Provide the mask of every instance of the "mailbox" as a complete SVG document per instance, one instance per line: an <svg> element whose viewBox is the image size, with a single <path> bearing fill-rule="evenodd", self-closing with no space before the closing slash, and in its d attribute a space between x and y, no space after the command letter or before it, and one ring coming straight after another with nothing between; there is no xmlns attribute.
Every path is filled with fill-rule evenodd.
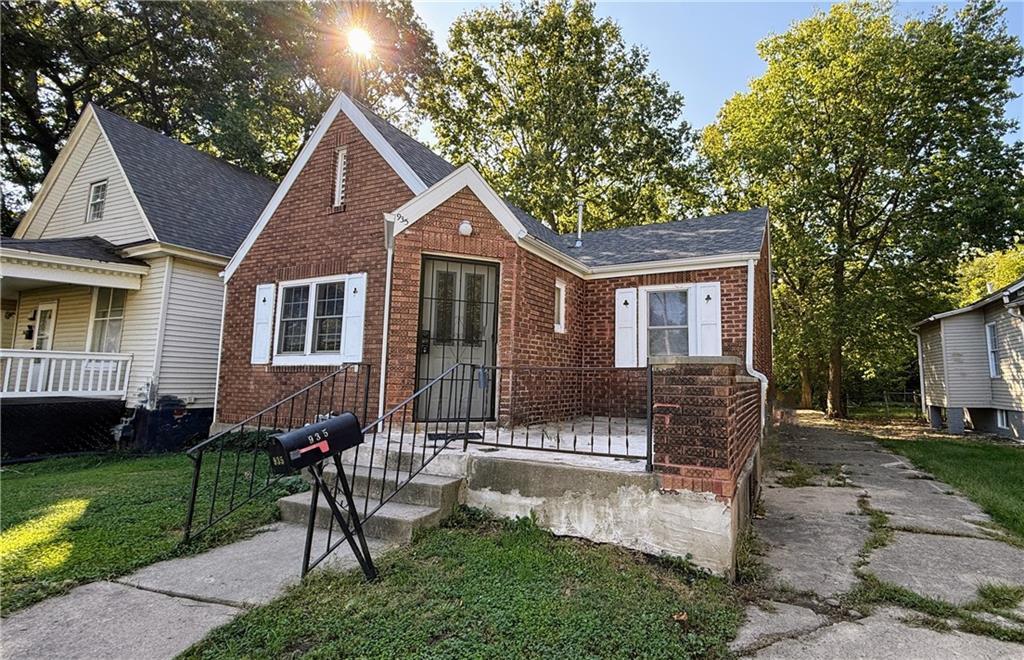
<svg viewBox="0 0 1024 660"><path fill-rule="evenodd" d="M271 470L277 474L289 474L318 463L328 457L363 443L363 435L358 418L350 411L288 432L276 434L270 437L272 442L269 449Z"/></svg>

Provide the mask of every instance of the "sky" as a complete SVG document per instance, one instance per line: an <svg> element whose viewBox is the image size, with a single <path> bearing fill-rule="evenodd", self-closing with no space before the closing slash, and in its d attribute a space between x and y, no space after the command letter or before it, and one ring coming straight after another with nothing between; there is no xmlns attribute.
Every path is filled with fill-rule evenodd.
<svg viewBox="0 0 1024 660"><path fill-rule="evenodd" d="M621 27L627 43L644 47L650 52L650 66L685 98L684 119L697 129L712 122L723 103L734 94L746 90L748 81L764 73L765 65L756 52L756 43L769 34L784 32L791 24L829 7L829 2L597 2L597 14L614 19ZM432 31L439 46L443 48L452 22L463 12L486 3L417 1L413 3L420 16ZM1010 30L1024 38L1024 0L1003 1L1007 8L1006 21ZM908 15L929 13L937 4L930 2L902 2L897 5L900 12ZM1009 115L1024 125L1024 98L1017 98L1007 109ZM1019 127L1007 140L1024 140L1024 127ZM1019 94L1024 93L1024 79L1018 78L1013 85ZM950 11L954 11L964 3L949 2Z"/></svg>

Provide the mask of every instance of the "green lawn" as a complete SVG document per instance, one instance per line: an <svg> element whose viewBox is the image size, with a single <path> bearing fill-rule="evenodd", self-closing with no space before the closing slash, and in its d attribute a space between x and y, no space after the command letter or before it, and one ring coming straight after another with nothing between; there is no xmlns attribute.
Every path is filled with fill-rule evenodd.
<svg viewBox="0 0 1024 660"><path fill-rule="evenodd" d="M906 441L881 441L884 446L907 457L917 466L957 489L979 505L998 523L1024 539L1024 448L987 442L948 440L910 440Z"/></svg>
<svg viewBox="0 0 1024 660"><path fill-rule="evenodd" d="M81 583L121 575L147 564L185 552L192 552L234 539L253 527L273 520L277 513L272 494L227 519L206 538L186 549L178 548L191 482L191 461L182 454L128 458L116 456L61 458L4 467L0 476L0 583L2 590L2 612L6 614Z"/></svg>
<svg viewBox="0 0 1024 660"><path fill-rule="evenodd" d="M399 548L377 559L380 576L374 584L365 584L360 573L318 572L273 603L250 612L219 629L183 656L187 658L368 657L579 657L712 658L728 656L726 644L734 636L742 615L742 607L727 582L701 574L684 562L662 564L614 547L554 537L525 519L503 522L483 520L481 514L465 509L445 526L419 535L412 546Z"/></svg>

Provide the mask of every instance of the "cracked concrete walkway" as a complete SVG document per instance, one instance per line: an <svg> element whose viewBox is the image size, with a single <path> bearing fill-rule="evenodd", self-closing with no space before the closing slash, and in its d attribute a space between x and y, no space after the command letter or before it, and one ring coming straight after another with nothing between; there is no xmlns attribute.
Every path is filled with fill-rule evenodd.
<svg viewBox="0 0 1024 660"><path fill-rule="evenodd" d="M943 632L906 623L922 619L918 613L892 607L880 608L869 616L847 609L844 597L867 575L927 597L961 607L977 600L980 585L1024 586L1024 549L1001 541L988 516L974 503L882 447L871 438L812 423L811 413L800 413L795 423L784 425L779 434L780 463L791 461L814 467L822 473L805 486L786 488L768 474L764 496L765 518L755 521L755 530L768 547L763 560L773 571L773 592L780 602L766 602L748 607L747 621L732 646L737 652L760 658L936 658L1024 658L1024 645L952 630ZM891 535L885 546L872 550L864 548L872 533L870 519L861 508L861 503L886 514ZM1024 631L1024 619L1009 617L999 623Z"/></svg>
<svg viewBox="0 0 1024 660"><path fill-rule="evenodd" d="M263 604L279 596L290 585L298 582L306 528L277 522L249 538L201 554L159 562L122 578L83 585L64 595L47 599L2 620L2 656L12 658L150 659L174 657L249 608ZM346 545L340 546L323 564L345 571L358 566ZM374 557L389 547L381 542L367 539Z"/></svg>

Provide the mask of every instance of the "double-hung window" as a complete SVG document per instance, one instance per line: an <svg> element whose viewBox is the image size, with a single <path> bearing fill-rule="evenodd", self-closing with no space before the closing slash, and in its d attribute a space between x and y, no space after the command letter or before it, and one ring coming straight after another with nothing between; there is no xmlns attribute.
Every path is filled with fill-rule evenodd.
<svg viewBox="0 0 1024 660"><path fill-rule="evenodd" d="M90 343L90 351L94 352L115 353L119 351L123 327L126 296L126 291L122 289L98 288L96 292Z"/></svg>
<svg viewBox="0 0 1024 660"><path fill-rule="evenodd" d="M280 283L279 287L274 364L336 364L361 360L362 318L365 274L329 277Z"/></svg>
<svg viewBox="0 0 1024 660"><path fill-rule="evenodd" d="M996 327L996 323L992 322L985 325L987 348L987 353L989 372L991 378L999 378L998 349Z"/></svg>
<svg viewBox="0 0 1024 660"><path fill-rule="evenodd" d="M107 181L105 180L91 184L89 192L89 200L87 212L86 222L93 222L102 220L104 211L107 188Z"/></svg>
<svg viewBox="0 0 1024 660"><path fill-rule="evenodd" d="M689 356L689 290L685 288L657 291L647 291L647 357L682 356Z"/></svg>

